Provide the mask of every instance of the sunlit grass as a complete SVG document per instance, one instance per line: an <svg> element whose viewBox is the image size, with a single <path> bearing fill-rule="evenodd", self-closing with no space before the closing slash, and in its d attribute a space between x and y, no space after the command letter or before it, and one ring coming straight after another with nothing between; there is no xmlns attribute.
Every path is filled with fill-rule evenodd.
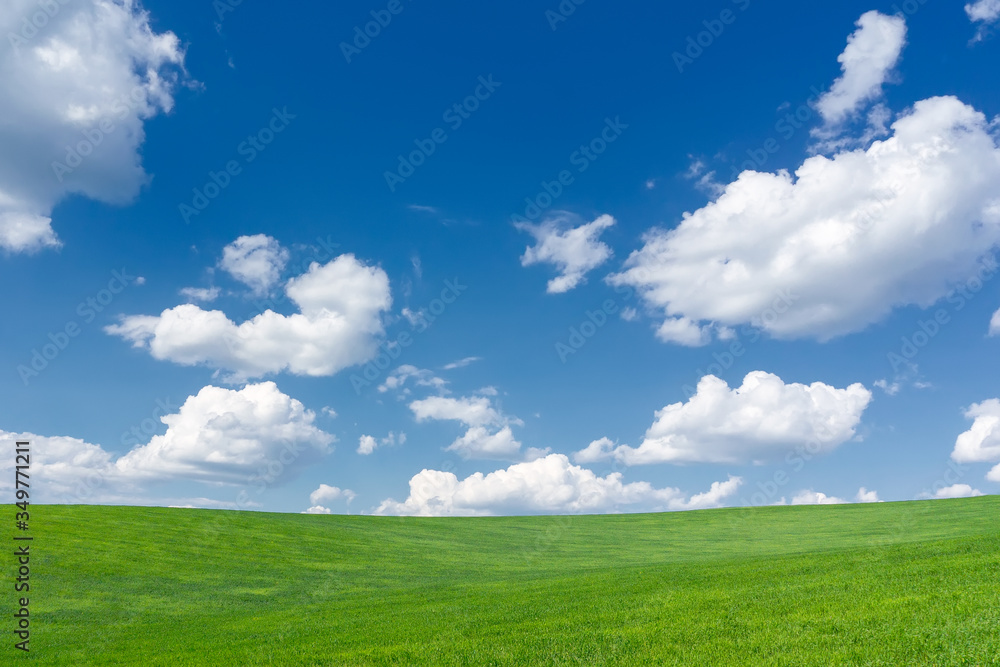
<svg viewBox="0 0 1000 667"><path fill-rule="evenodd" d="M641 515L459 519L406 519L348 516L314 516L122 507L34 506L32 514L31 660L42 664L205 665L411 665L643 665L647 664L902 665L1000 665L1000 496L964 500L812 507L784 507Z"/></svg>

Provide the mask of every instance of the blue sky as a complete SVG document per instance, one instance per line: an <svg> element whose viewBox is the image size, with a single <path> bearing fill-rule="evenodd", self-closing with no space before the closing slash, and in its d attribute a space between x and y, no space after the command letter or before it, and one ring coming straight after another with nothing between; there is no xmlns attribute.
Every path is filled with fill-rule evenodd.
<svg viewBox="0 0 1000 667"><path fill-rule="evenodd" d="M8 288L2 343L0 432L33 439L40 500L304 511L448 514L642 511L788 502L896 500L1000 491L1000 292L993 262L1000 243L1000 92L990 83L997 67L997 3L760 3L755 0L693 4L511 3L494 5L347 2L282 11L256 4L17 1L0 10L4 31L0 145L0 271Z"/></svg>

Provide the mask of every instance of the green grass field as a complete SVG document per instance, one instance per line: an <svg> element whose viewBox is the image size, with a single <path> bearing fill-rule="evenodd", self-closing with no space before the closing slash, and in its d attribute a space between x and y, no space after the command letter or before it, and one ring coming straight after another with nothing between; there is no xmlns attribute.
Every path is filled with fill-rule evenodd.
<svg viewBox="0 0 1000 667"><path fill-rule="evenodd" d="M292 515L126 507L40 506L32 507L31 652L26 656L6 642L4 663L160 665L666 665L1000 665L1000 496L973 499L864 505L716 510L663 514L561 517L429 519ZM12 609L15 595L6 585L5 608Z"/></svg>

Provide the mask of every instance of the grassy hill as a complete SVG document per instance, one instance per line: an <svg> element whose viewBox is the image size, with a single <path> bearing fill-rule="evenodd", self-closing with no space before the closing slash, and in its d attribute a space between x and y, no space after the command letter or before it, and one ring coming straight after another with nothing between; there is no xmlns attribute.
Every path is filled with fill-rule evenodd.
<svg viewBox="0 0 1000 667"><path fill-rule="evenodd" d="M3 655L38 664L204 665L643 665L647 664L900 665L1000 665L1000 496L973 499L864 505L716 510L665 514L560 517L431 519L293 515L128 507L38 506L32 508L31 656L16 655L9 638ZM5 609L13 605L14 593L6 586Z"/></svg>

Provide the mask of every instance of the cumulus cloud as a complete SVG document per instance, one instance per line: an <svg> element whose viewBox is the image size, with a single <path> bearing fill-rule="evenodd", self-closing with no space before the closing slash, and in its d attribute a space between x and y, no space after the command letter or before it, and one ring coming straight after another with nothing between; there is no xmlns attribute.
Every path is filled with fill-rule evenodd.
<svg viewBox="0 0 1000 667"><path fill-rule="evenodd" d="M1000 0L978 0L973 3L966 4L964 9L971 22L980 24L980 28L976 36L973 41L981 41L985 34L985 27L997 22L1000 17Z"/></svg>
<svg viewBox="0 0 1000 667"><path fill-rule="evenodd" d="M885 379L875 381L874 386L880 389L886 394L890 396L894 396L899 393L901 386L899 382L890 382Z"/></svg>
<svg viewBox="0 0 1000 667"><path fill-rule="evenodd" d="M48 4L49 12L33 0L6 0L0 9L0 32L9 44L0 55L0 116L5 120L0 126L0 248L14 252L32 252L61 245L50 220L55 205L73 193L103 202L121 205L132 201L149 179L143 168L140 150L145 138L144 121L174 108L173 90L183 74L184 51L173 32L153 32L148 14L133 0L78 0Z"/></svg>
<svg viewBox="0 0 1000 667"><path fill-rule="evenodd" d="M180 290L180 294L192 301L209 302L216 300L219 296L221 291L218 287L204 288L187 287Z"/></svg>
<svg viewBox="0 0 1000 667"><path fill-rule="evenodd" d="M856 502L861 503L875 503L882 502L879 498L877 491L872 490L868 491L865 487L861 487L855 497Z"/></svg>
<svg viewBox="0 0 1000 667"><path fill-rule="evenodd" d="M1000 399L993 398L977 404L973 404L964 412L965 418L974 420L971 427L957 437L951 458L959 463L974 462L1000 462ZM1000 463L987 474L988 481L1000 482Z"/></svg>
<svg viewBox="0 0 1000 667"><path fill-rule="evenodd" d="M43 502L51 502L65 500L69 502L93 502L107 496L111 490L107 485L107 480L115 474L113 455L101 447L78 438L62 436L47 437L31 433L16 433L0 430L0 442L4 443L6 451L14 451L14 441L30 441L31 467L30 473L35 491L31 498ZM14 456L0 460L0 469L4 473L0 483L0 489L13 489Z"/></svg>
<svg viewBox="0 0 1000 667"><path fill-rule="evenodd" d="M536 239L536 245L527 248L521 258L522 266L544 263L554 264L561 274L548 282L547 292L552 294L568 292L585 281L585 274L606 262L613 254L611 248L599 240L601 233L615 224L615 220L609 215L603 215L589 223L574 225L580 221L574 216L565 214L544 221L537 226L526 223L515 223L518 229L529 233Z"/></svg>
<svg viewBox="0 0 1000 667"><path fill-rule="evenodd" d="M968 484L954 484L954 485L940 489L933 496L934 499L949 499L975 497L984 495L981 491L974 489Z"/></svg>
<svg viewBox="0 0 1000 667"><path fill-rule="evenodd" d="M492 405L491 399L483 396L457 398L437 396L413 401L409 406L418 421L437 420L452 420L459 421L470 427L474 427L498 424L502 421L500 414Z"/></svg>
<svg viewBox="0 0 1000 667"><path fill-rule="evenodd" d="M454 441L446 450L454 452L465 459L488 459L509 460L518 458L522 444L516 440L509 426L505 426L495 433L491 433L488 429L482 426L473 426L462 436Z"/></svg>
<svg viewBox="0 0 1000 667"><path fill-rule="evenodd" d="M630 255L624 271L608 278L612 284L635 286L648 306L664 313L668 329L679 328L686 341L697 342L695 327L707 322L728 327L749 324L780 338L812 337L823 341L863 329L885 317L893 308L908 305L929 307L972 274L981 258L992 254L1000 239L1000 152L985 116L951 96L923 100L892 124L893 135L864 149L808 158L794 174L744 171L717 200L690 214L673 230L651 230L645 235L643 247ZM681 317L694 324L670 322Z"/></svg>
<svg viewBox="0 0 1000 667"><path fill-rule="evenodd" d="M1000 309L998 309L993 315L991 319L989 330L989 336L1000 336Z"/></svg>
<svg viewBox="0 0 1000 667"><path fill-rule="evenodd" d="M637 449L623 444L612 449L609 440L598 441L576 454L578 462L611 457L627 465L663 463L718 463L733 464L771 460L783 457L793 450L807 451L811 455L830 452L854 436L862 415L872 397L871 392L858 382L842 390L820 382L807 385L796 383L786 384L777 376L760 370L746 375L740 387L730 389L726 382L712 375L705 376L699 381L696 393L687 402L671 404L656 413L656 420Z"/></svg>
<svg viewBox="0 0 1000 667"><path fill-rule="evenodd" d="M180 479L242 484L270 463L280 463L284 469L300 467L327 453L334 437L313 425L315 414L304 407L302 403L282 393L273 382L263 382L235 390L209 386L187 399L176 414L163 416L160 420L169 427L164 435L154 436L148 444L137 447L116 461L115 468L122 476L132 479Z"/></svg>
<svg viewBox="0 0 1000 667"><path fill-rule="evenodd" d="M207 311L191 303L168 309L157 316L126 316L117 324L106 327L105 331L129 341L137 348L148 350L154 358L187 366L204 365L228 372L227 381L241 381L283 371L306 376L330 376L347 367L367 362L375 356L379 339L384 332L382 315L391 305L389 280L382 268L367 266L351 255L343 255L324 265L312 263L306 273L287 282L285 292L301 312L287 316L268 310L238 325L219 310Z"/></svg>
<svg viewBox="0 0 1000 667"><path fill-rule="evenodd" d="M514 436L511 425L524 425L520 419L502 414L494 405L491 398L497 392L491 387L487 387L475 396L458 398L435 396L411 402L410 407L418 422L433 420L445 420L458 421L467 427L466 433L458 438L444 450L454 452L466 459L515 460L521 459L530 460L544 456L550 450L533 448L522 454L521 444Z"/></svg>
<svg viewBox="0 0 1000 667"><path fill-rule="evenodd" d="M362 435L359 439L359 445L356 451L359 454L365 456L372 454L377 448L391 447L405 444L407 437L405 432L396 433L391 431L384 437L380 440L371 435Z"/></svg>
<svg viewBox="0 0 1000 667"><path fill-rule="evenodd" d="M712 483L708 491L693 495L689 500L676 503L672 509L704 509L722 507L724 500L734 495L743 482L742 477L731 476L724 482L717 481Z"/></svg>
<svg viewBox="0 0 1000 667"><path fill-rule="evenodd" d="M409 497L403 503L388 499L377 508L376 515L461 516L513 514L592 513L618 511L625 509L650 510L680 510L716 507L735 492L742 480L735 477L713 484L710 491L689 498L680 490L673 488L658 489L646 482L624 483L621 473L614 473L602 478L590 470L573 465L565 455L553 454L529 462L521 463L488 474L476 473L460 481L453 473L426 469L409 480Z"/></svg>
<svg viewBox="0 0 1000 667"><path fill-rule="evenodd" d="M661 341L691 347L697 347L706 345L711 341L712 333L712 326L702 326L687 317L667 317L656 331L656 335Z"/></svg>
<svg viewBox="0 0 1000 667"><path fill-rule="evenodd" d="M835 81L830 90L820 97L816 105L818 111L827 125L839 124L858 111L864 104L881 96L882 86L897 63L905 43L906 35L906 21L900 16L888 16L875 11L869 11L862 15L856 23L857 30L849 36L847 46L838 58L843 74Z"/></svg>
<svg viewBox="0 0 1000 667"><path fill-rule="evenodd" d="M248 386L238 391L209 386L187 399L177 412L160 417L167 430L118 458L102 447L77 438L0 431L0 441L27 440L31 442L33 477L45 502L108 502L125 497L129 503L149 502L135 496L148 490L148 483L176 480L197 481L214 485L225 484L238 485L260 480L267 484L274 484L329 452L334 437L313 426L314 415L299 402L280 392L272 382ZM14 462L0 462L0 469L10 469Z"/></svg>
<svg viewBox="0 0 1000 667"><path fill-rule="evenodd" d="M615 442L606 437L601 438L593 441L584 449L574 453L572 456L575 463L592 463L604 460L612 457L617 446Z"/></svg>
<svg viewBox="0 0 1000 667"><path fill-rule="evenodd" d="M332 513L332 510L326 507L317 505L318 506L313 506L302 512L302 514L327 515Z"/></svg>
<svg viewBox="0 0 1000 667"><path fill-rule="evenodd" d="M367 435L362 435L359 439L359 445L356 451L361 455L369 455L374 452L378 445L377 441L373 436Z"/></svg>
<svg viewBox="0 0 1000 667"><path fill-rule="evenodd" d="M837 497L827 496L826 494L809 490L803 490L793 497L791 505L812 505L835 504L844 504L848 502Z"/></svg>
<svg viewBox="0 0 1000 667"><path fill-rule="evenodd" d="M263 234L241 237L224 247L219 266L235 278L249 287L258 295L266 294L277 284L290 256L288 250L282 247L276 239Z"/></svg>
<svg viewBox="0 0 1000 667"><path fill-rule="evenodd" d="M310 503L315 506L337 500L344 499L349 503L356 498L356 494L352 491L348 489L343 489L325 484L320 484L318 488L310 494Z"/></svg>
<svg viewBox="0 0 1000 667"><path fill-rule="evenodd" d="M399 367L392 371L378 388L379 393L383 393L393 390L399 390L403 396L410 394L410 390L404 386L412 379L416 386L432 388L439 391L444 391L448 381L434 375L432 371L406 364Z"/></svg>

